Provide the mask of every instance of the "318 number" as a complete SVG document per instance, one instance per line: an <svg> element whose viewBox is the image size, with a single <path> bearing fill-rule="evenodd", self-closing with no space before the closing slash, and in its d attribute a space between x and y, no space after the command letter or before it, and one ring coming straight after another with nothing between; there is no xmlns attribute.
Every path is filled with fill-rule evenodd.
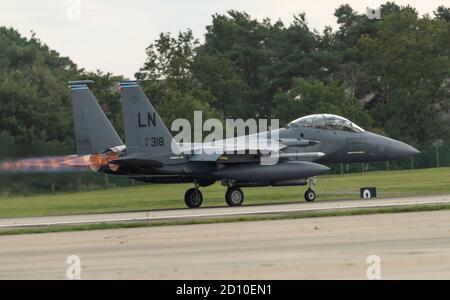
<svg viewBox="0 0 450 300"><path fill-rule="evenodd" d="M151 140L151 144L150 142L151 147L160 147L164 146L164 138L162 137L156 138L158 137L152 137Z"/></svg>

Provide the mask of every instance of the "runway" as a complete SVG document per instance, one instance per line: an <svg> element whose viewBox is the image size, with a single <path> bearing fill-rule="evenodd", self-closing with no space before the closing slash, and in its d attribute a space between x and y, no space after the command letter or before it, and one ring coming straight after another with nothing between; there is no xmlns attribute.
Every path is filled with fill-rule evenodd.
<svg viewBox="0 0 450 300"><path fill-rule="evenodd" d="M450 211L425 212L305 219L175 226L26 235L0 236L0 279L65 279L68 266L66 262L69 255L80 256L81 279L320 279L365 279L368 267L367 256L376 255L380 258L380 273L382 279L450 279Z"/></svg>
<svg viewBox="0 0 450 300"><path fill-rule="evenodd" d="M41 217L0 219L0 228L29 227L60 225L93 224L98 223L153 222L158 221L209 218L253 215L276 214L282 214L300 212L370 208L397 207L413 205L425 205L450 204L450 195L442 196L428 196L401 198L395 198L360 200L334 201L307 203L280 204L272 205L259 205L236 207L218 207L214 208L165 210L99 214L91 214Z"/></svg>

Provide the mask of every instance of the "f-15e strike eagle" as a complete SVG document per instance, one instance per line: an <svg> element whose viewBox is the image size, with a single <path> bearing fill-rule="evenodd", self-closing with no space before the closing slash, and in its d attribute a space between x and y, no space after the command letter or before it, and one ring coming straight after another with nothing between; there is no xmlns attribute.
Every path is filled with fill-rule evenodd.
<svg viewBox="0 0 450 300"><path fill-rule="evenodd" d="M69 85L72 102L74 117L76 148L78 155L95 154L91 156L90 167L94 171L123 176L144 182L165 184L176 183L193 183L194 187L187 191L184 198L186 205L191 208L197 208L202 205L203 197L199 187L209 186L219 181L227 188L225 199L228 206L241 206L244 200L243 187L281 186L310 185L304 195L306 201L311 202L315 200L316 196L313 186L316 176L328 171L326 164L358 162L387 161L405 158L420 153L416 149L402 142L366 131L347 119L332 114L317 114L303 117L292 122L283 128L255 134L250 137L273 141L270 151L276 153L277 160L275 164L262 164L263 154L237 150L250 150L248 144L244 143L242 137L227 139L215 144L216 149L213 155L191 150L211 148L211 144L191 144L186 151L186 146L177 143L144 93L137 81L120 82L121 98L125 132L125 144L121 139L105 115L88 86L93 81L71 81ZM234 144L230 152L229 144Z"/></svg>

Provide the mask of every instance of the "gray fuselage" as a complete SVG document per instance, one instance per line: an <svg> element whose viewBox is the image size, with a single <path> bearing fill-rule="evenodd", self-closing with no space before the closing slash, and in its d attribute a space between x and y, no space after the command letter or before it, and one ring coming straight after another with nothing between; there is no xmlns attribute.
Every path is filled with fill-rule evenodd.
<svg viewBox="0 0 450 300"><path fill-rule="evenodd" d="M259 155L243 154L224 154L215 161L189 161L190 155L186 155L188 161L179 164L173 163L144 167L139 163L139 159L132 164L133 168L128 170L132 178L148 182L163 183L196 182L202 186L207 186L219 180L228 180L244 186L284 185L288 185L292 180L310 177L322 174L330 169L322 164L387 161L405 158L419 153L416 149L402 142L369 132L365 131L354 125L359 130L351 130L351 126L345 130L338 127L316 126L312 123L307 126L298 125L294 122L283 128L274 131L259 133L257 137L268 138L276 136L280 142L288 145L280 151L280 158L276 165L261 166L261 159ZM305 157L301 154L320 153L320 156ZM139 170L134 169L137 164L141 166ZM142 163L149 159L142 157Z"/></svg>

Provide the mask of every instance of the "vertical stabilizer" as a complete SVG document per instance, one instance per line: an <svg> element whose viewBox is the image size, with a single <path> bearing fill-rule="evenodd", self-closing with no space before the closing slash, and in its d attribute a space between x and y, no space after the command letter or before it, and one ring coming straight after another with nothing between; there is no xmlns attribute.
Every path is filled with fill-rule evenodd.
<svg viewBox="0 0 450 300"><path fill-rule="evenodd" d="M123 142L102 110L95 97L89 89L88 84L93 83L93 81L71 81L69 84L70 93L72 100L73 116L74 120L76 152L79 155L98 153L113 147L122 146Z"/></svg>
<svg viewBox="0 0 450 300"><path fill-rule="evenodd" d="M124 118L125 137L128 155L135 153L148 153L158 155L172 155L180 153L176 143L172 143L173 139L172 135L165 125L153 106L143 92L137 81L123 82L120 85Z"/></svg>

